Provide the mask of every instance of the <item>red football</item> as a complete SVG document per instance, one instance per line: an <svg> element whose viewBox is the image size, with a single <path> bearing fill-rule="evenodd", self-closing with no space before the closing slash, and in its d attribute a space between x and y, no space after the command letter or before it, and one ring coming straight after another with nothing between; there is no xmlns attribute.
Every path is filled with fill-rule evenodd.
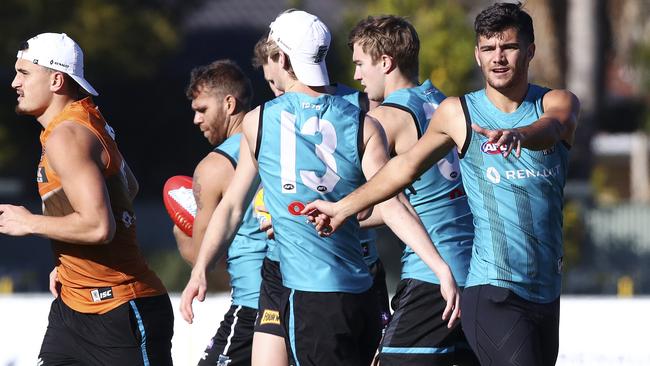
<svg viewBox="0 0 650 366"><path fill-rule="evenodd" d="M173 222L177 226L187 235L191 237L194 218L195 217L197 208L192 189L192 177L178 175L170 178L166 181L163 190L163 201L166 209Z"/></svg>

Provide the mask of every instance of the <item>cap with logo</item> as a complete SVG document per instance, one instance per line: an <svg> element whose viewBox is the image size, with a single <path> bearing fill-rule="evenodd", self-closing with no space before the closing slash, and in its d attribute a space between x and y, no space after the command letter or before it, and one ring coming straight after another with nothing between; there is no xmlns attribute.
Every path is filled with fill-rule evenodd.
<svg viewBox="0 0 650 366"><path fill-rule="evenodd" d="M84 77L83 53L80 47L77 43L64 33L42 33L28 40L17 54L17 59L24 59L39 65L52 69L66 73L82 87L86 92L97 97L98 93Z"/></svg>
<svg viewBox="0 0 650 366"><path fill-rule="evenodd" d="M331 34L326 25L317 17L304 11L295 10L279 15L270 25L270 31L269 38L276 42L282 51L289 56L293 70L298 80L307 86L322 86L329 85L329 80L325 62L325 58L331 42Z"/></svg>

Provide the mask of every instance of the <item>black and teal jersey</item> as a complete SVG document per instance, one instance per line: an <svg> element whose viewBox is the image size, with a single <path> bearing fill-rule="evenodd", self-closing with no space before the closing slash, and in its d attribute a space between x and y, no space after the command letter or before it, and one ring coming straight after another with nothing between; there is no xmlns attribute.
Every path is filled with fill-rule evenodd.
<svg viewBox="0 0 650 366"><path fill-rule="evenodd" d="M472 217L463 188L457 152L453 149L443 158L417 178L404 192L423 223L438 251L450 267L457 282L461 286L465 285L470 260L473 238L473 231ZM418 87L398 89L385 98L382 106L397 108L411 114L419 139L428 126L431 117L441 102L445 99L445 95L433 86L431 81L427 80ZM431 270L409 247L405 247L402 259L402 279L411 278L431 283L440 284L439 280Z"/></svg>
<svg viewBox="0 0 650 366"><path fill-rule="evenodd" d="M372 280L362 254L359 237L359 225L355 219L348 220L330 237L320 237L312 226L300 212L306 203L318 199L337 202L366 181L361 169L360 142L360 124L364 115L361 110L340 97L329 95L311 96L301 93L286 93L261 106L256 151L260 176L265 190L264 201L272 217L283 282L286 287L303 291L320 292L340 292L361 293L370 288Z"/></svg>
<svg viewBox="0 0 650 366"><path fill-rule="evenodd" d="M566 177L569 146L564 142L559 142L547 150L537 151L522 149L520 158L516 158L513 151L506 159L502 156L503 149L472 130L469 124L473 123L488 129L507 129L527 126L538 120L543 113L543 97L550 90L530 83L525 99L513 113L502 112L490 102L484 89L468 94L461 98L467 124L467 139L461 152L461 168L470 205L474 215L475 233L474 246L467 286L487 284L508 288L527 300L542 303L551 302L559 296L561 286L563 189Z"/></svg>

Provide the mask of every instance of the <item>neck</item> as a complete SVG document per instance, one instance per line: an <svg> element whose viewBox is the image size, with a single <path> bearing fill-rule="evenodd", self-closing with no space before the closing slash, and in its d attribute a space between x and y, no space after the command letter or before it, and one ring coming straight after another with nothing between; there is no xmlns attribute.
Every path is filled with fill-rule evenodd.
<svg viewBox="0 0 650 366"><path fill-rule="evenodd" d="M238 133L242 133L242 122L244 117L246 113L245 112L241 112L231 116L230 117L229 125L227 131L227 136L228 138Z"/></svg>
<svg viewBox="0 0 650 366"><path fill-rule="evenodd" d="M316 87L308 86L304 84L297 80L293 80L288 83L289 86L285 88L285 93L290 92L297 92L307 94L311 96L317 96L323 94L327 92L326 86L320 86Z"/></svg>
<svg viewBox="0 0 650 366"><path fill-rule="evenodd" d="M408 78L407 76L401 73L397 70L394 71L387 75L385 81L384 94L384 98L388 97L391 94L395 91L400 89L409 88L415 87L419 85L418 81L417 76L413 79Z"/></svg>
<svg viewBox="0 0 650 366"><path fill-rule="evenodd" d="M526 81L525 83L516 83L518 84L507 88L496 89L487 84L486 85L486 94L489 100L500 110L506 113L510 113L515 111L523 101L527 93L529 85Z"/></svg>
<svg viewBox="0 0 650 366"><path fill-rule="evenodd" d="M54 94L52 98L50 103L43 113L36 117L37 121L44 127L42 128L47 128L50 122L64 110L67 106L75 101L75 99L69 96L65 95L58 95Z"/></svg>

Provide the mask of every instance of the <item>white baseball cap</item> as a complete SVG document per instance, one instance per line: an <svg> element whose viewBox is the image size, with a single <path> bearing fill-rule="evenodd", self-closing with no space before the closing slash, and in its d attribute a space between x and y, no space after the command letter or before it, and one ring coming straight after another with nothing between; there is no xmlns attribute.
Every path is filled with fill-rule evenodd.
<svg viewBox="0 0 650 366"><path fill-rule="evenodd" d="M87 92L92 95L97 96L98 92L92 87L88 81L84 79L83 52L77 43L64 33L42 33L28 40L17 53L17 58L24 59L45 67L66 73L73 79Z"/></svg>
<svg viewBox="0 0 650 366"><path fill-rule="evenodd" d="M325 58L331 42L331 34L326 25L317 17L304 11L295 10L280 14L270 25L270 31L269 38L276 42L282 51L288 55L297 78L302 83L309 86L322 86L329 85L329 78L325 62Z"/></svg>

